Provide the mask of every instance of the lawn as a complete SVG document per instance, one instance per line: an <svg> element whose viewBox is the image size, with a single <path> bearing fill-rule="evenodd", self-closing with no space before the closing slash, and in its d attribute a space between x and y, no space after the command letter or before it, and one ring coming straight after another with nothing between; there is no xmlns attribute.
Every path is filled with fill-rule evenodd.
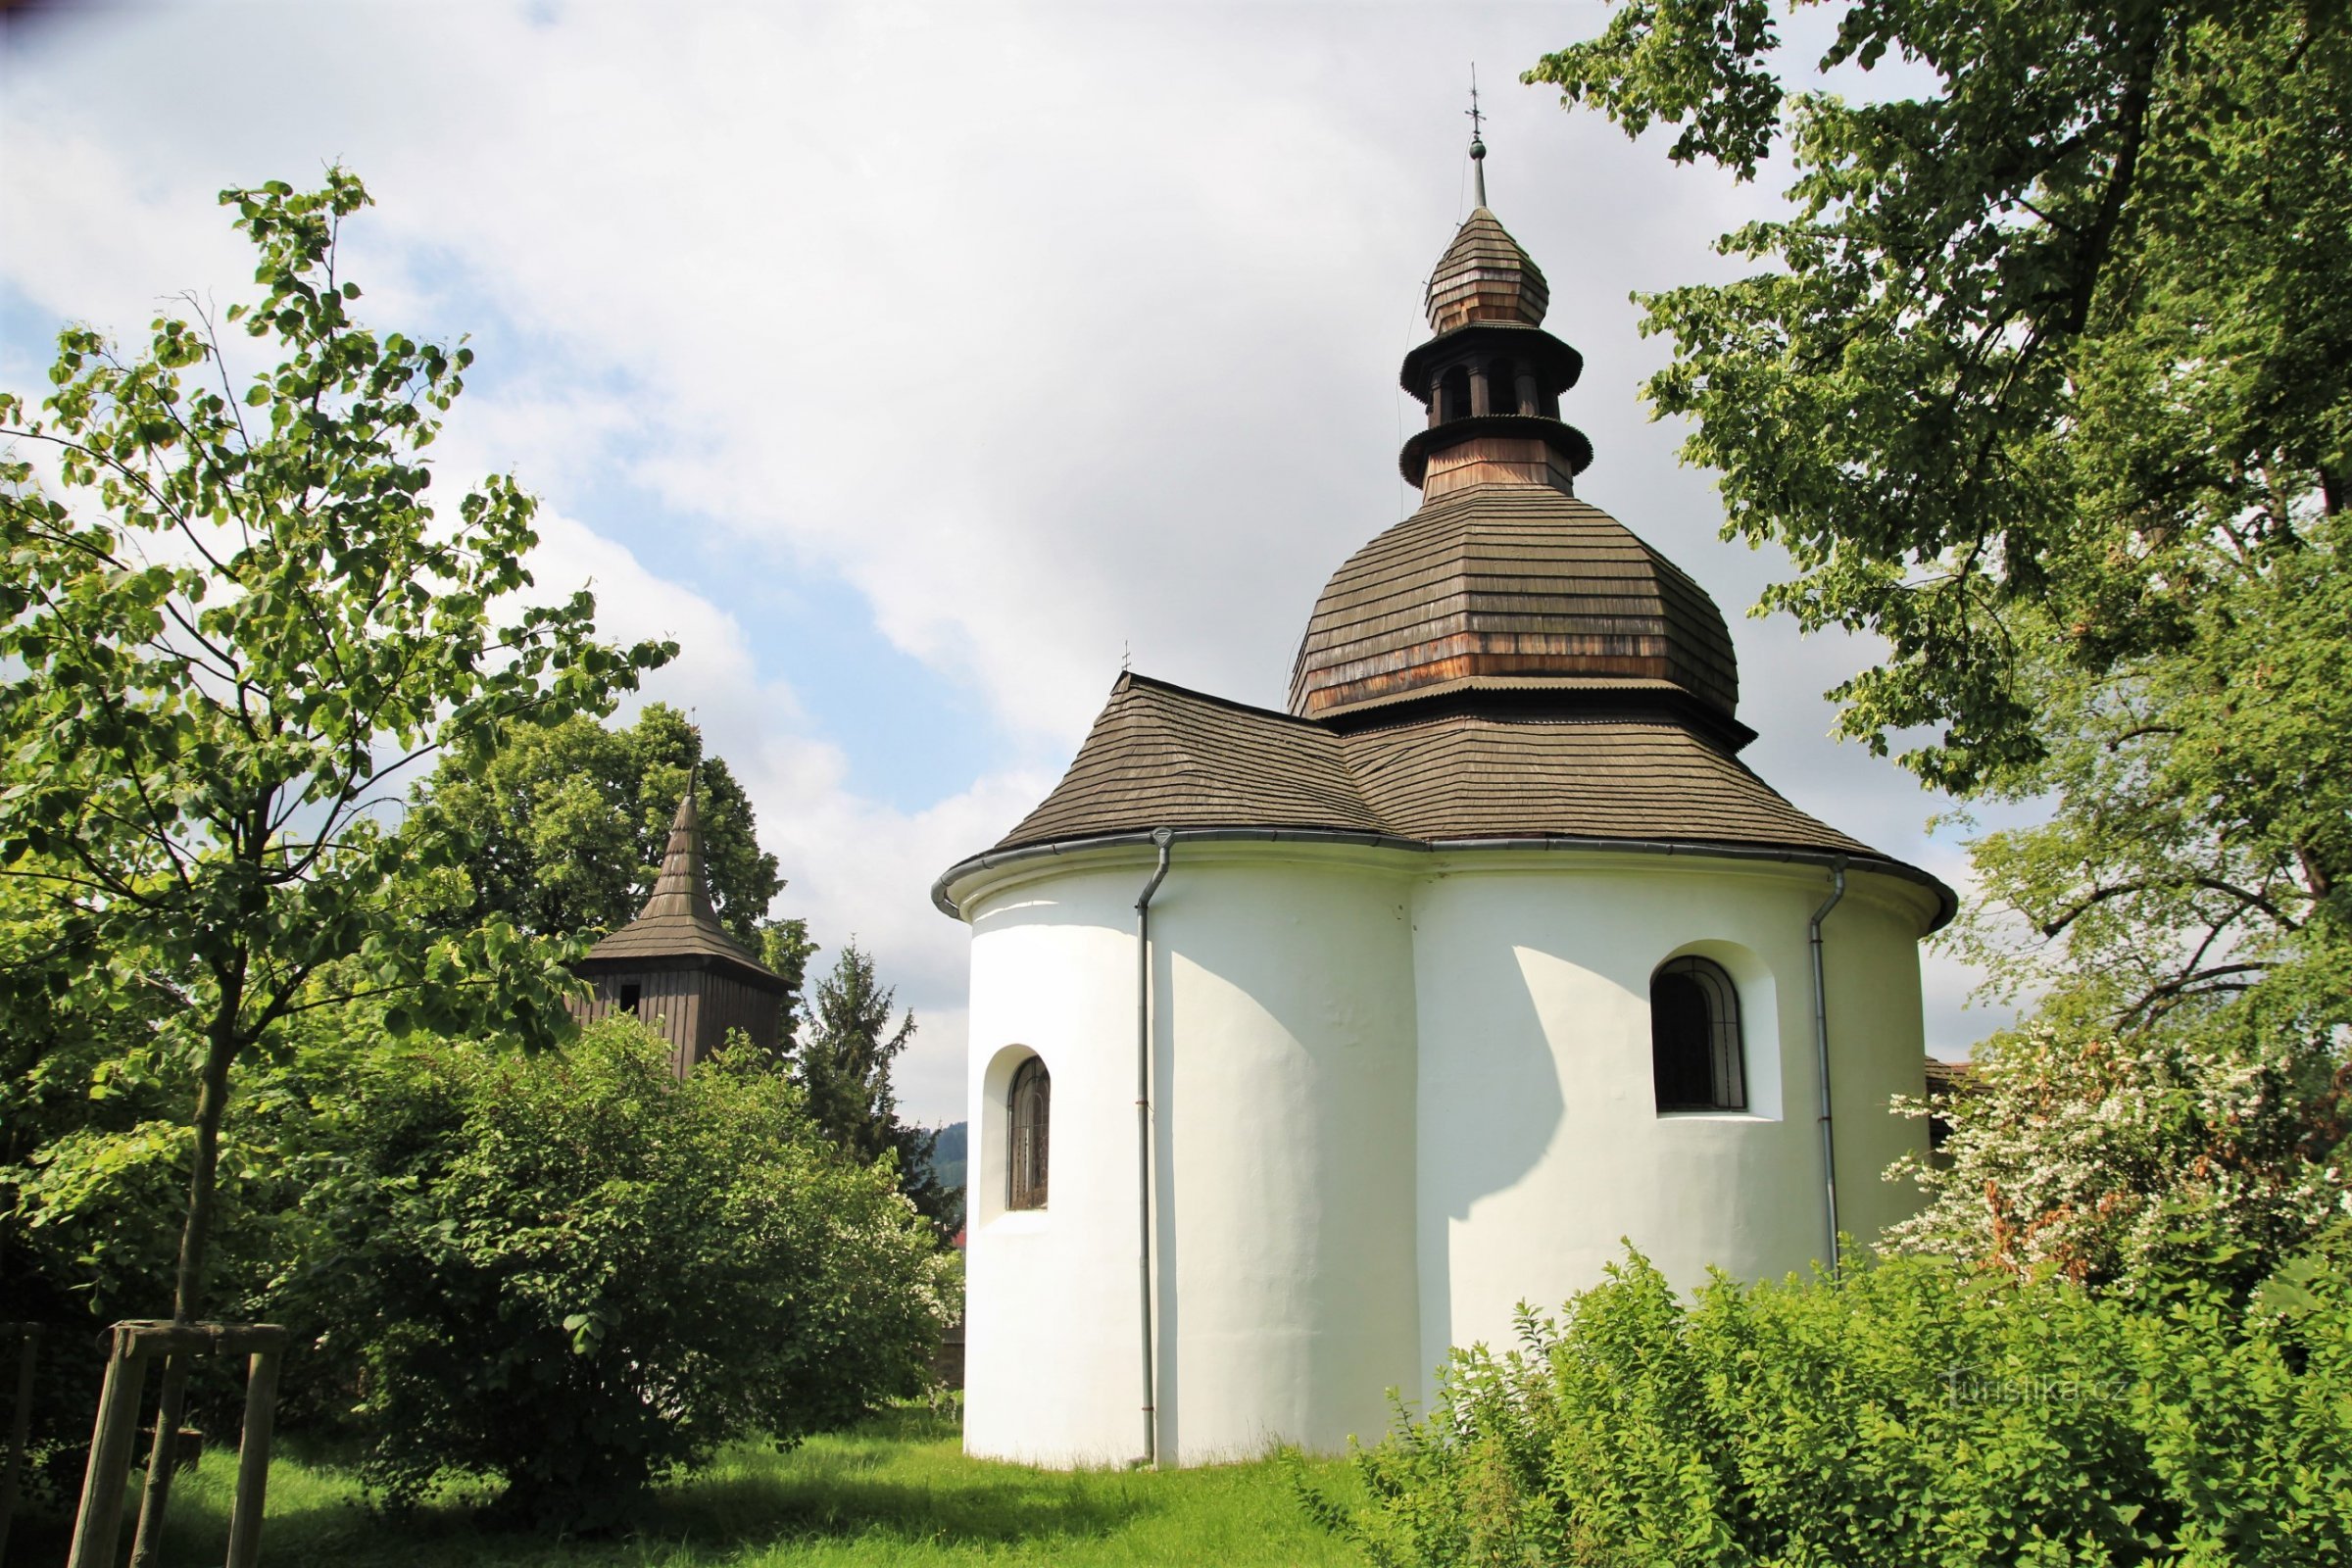
<svg viewBox="0 0 2352 1568"><path fill-rule="evenodd" d="M963 1457L954 1425L915 1409L885 1416L849 1433L809 1441L788 1454L749 1446L727 1451L709 1469L661 1493L635 1535L621 1540L567 1542L489 1528L459 1497L399 1520L370 1514L347 1472L286 1456L272 1464L264 1564L401 1568L461 1563L542 1568L607 1564L671 1568L911 1564L1355 1565L1363 1559L1303 1517L1279 1467L1268 1461L1158 1473L1047 1471ZM176 1489L167 1568L220 1561L234 1455L215 1451ZM1312 1467L1323 1490L1347 1489L1346 1465L1325 1460Z"/></svg>

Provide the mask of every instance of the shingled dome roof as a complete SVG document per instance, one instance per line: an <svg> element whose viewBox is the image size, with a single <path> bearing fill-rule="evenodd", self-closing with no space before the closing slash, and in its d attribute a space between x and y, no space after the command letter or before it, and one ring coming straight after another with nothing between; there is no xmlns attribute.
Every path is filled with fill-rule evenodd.
<svg viewBox="0 0 2352 1568"><path fill-rule="evenodd" d="M1407 355L1399 382L1428 412L1398 459L1423 504L1348 558L1317 598L1294 664L1286 715L1125 674L1060 785L995 847L948 871L933 896L952 914L952 885L978 868L1077 846L1137 842L1160 829L1210 838L1333 840L1409 850L1624 845L1739 858L1847 858L1934 889L1942 922L1955 907L1949 890L1795 808L1738 760L1754 733L1739 721L1736 651L1720 610L1694 580L1608 514L1574 496L1577 477L1593 459L1590 441L1560 418L1559 395L1578 382L1582 359L1543 326L1549 296L1544 276L1485 205L1482 161L1478 203L1430 276L1426 304L1435 336Z"/></svg>
<svg viewBox="0 0 2352 1568"><path fill-rule="evenodd" d="M1289 708L1302 717L1336 717L1366 704L1470 683L1488 688L1585 690L1603 687L1680 691L1722 719L1733 720L1739 693L1735 653L1723 617L1703 588L1606 514L1548 485L1480 485L1439 497L1360 549L1331 578L1314 608L1295 665Z"/></svg>
<svg viewBox="0 0 2352 1568"><path fill-rule="evenodd" d="M1548 287L1542 271L1488 209L1481 205L1466 220L1431 276L1425 305L1432 329L1442 333L1475 321L1501 321L1540 326L1548 307Z"/></svg>

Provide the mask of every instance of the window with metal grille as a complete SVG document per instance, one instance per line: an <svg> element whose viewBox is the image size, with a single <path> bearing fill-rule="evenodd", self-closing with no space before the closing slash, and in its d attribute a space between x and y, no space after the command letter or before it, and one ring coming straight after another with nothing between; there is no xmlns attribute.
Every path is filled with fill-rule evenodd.
<svg viewBox="0 0 2352 1568"><path fill-rule="evenodd" d="M1658 1111L1743 1110L1746 1104L1742 1042L1737 990L1727 971L1707 958L1692 956L1672 959L1654 973L1650 989L1654 1085Z"/></svg>
<svg viewBox="0 0 2352 1568"><path fill-rule="evenodd" d="M1041 1058L1031 1056L1014 1072L1008 1093L1007 1209L1032 1209L1045 1207L1048 1196L1051 1078Z"/></svg>

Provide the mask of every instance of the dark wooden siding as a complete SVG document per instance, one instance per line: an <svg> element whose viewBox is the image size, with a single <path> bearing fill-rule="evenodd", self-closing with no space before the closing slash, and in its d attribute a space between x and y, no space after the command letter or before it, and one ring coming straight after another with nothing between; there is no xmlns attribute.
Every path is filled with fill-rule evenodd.
<svg viewBox="0 0 2352 1568"><path fill-rule="evenodd" d="M724 974L706 969L671 968L597 974L593 1001L573 1008L583 1023L594 1023L625 1011L621 1002L624 987L638 987L635 1015L670 1044L673 1069L681 1075L721 1047L728 1029L740 1029L757 1048L772 1053L778 1049L782 998L770 990L756 988Z"/></svg>

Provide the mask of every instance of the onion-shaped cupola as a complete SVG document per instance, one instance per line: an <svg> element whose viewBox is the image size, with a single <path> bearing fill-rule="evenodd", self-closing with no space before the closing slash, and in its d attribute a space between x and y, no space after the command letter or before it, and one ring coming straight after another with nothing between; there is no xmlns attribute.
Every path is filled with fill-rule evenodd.
<svg viewBox="0 0 2352 1568"><path fill-rule="evenodd" d="M1365 546L1334 574L1314 610L1292 675L1291 711L1349 728L1415 717L1435 705L1499 716L1560 716L1633 708L1667 710L1732 751L1753 736L1736 718L1738 676L1732 642L1717 606L1692 579L1607 514L1574 497L1574 480L1593 455L1586 436L1559 418L1559 396L1578 381L1582 356L1541 326L1550 299L1544 275L1486 205L1482 143L1472 141L1479 199L1430 277L1425 303L1434 336L1406 355L1400 384L1428 407L1428 424L1404 445L1400 467L1425 496L1420 510Z"/></svg>

